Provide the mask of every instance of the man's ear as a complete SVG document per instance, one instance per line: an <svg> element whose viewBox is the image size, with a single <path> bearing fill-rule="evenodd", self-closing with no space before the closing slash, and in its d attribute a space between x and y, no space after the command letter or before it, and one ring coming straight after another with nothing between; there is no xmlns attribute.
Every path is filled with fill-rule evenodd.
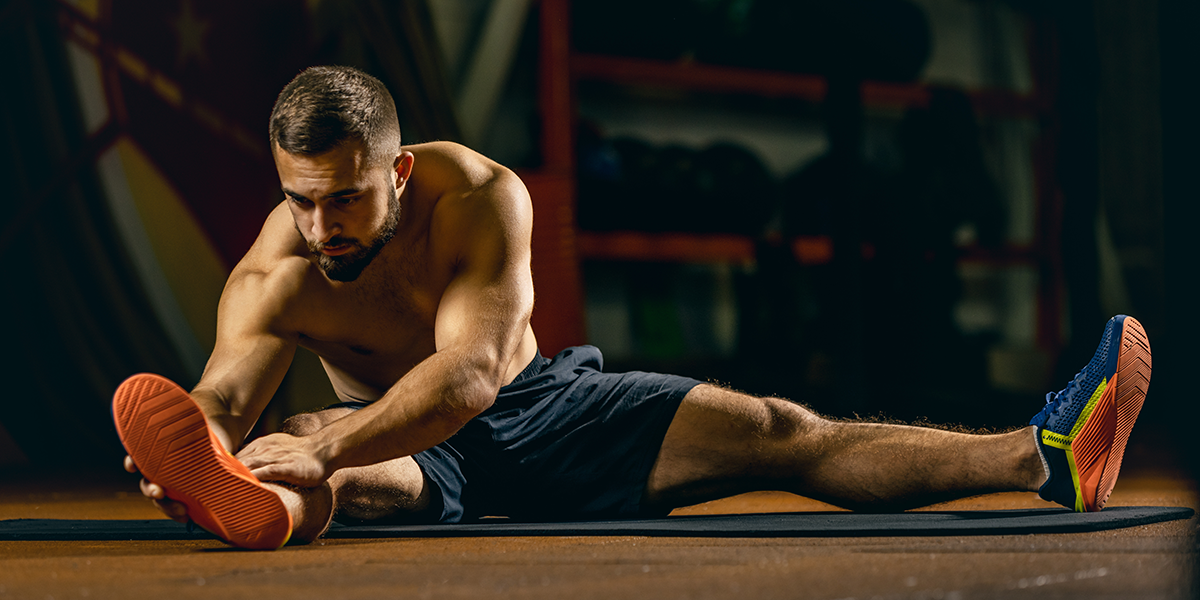
<svg viewBox="0 0 1200 600"><path fill-rule="evenodd" d="M398 155L394 161L393 168L397 175L396 184L397 189L403 186L411 176L414 162L414 155L410 152L404 151Z"/></svg>

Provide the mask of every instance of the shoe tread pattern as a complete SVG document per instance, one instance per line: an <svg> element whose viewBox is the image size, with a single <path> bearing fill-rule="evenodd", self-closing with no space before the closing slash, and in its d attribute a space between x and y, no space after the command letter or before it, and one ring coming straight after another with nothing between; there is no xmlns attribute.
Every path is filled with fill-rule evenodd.
<svg viewBox="0 0 1200 600"><path fill-rule="evenodd" d="M1121 335L1116 371L1094 410L1072 444L1080 480L1080 487L1086 510L1100 510L1105 506L1115 485L1129 436L1148 392L1152 363L1150 346L1143 327L1135 318L1126 317Z"/></svg>
<svg viewBox="0 0 1200 600"><path fill-rule="evenodd" d="M190 517L200 526L236 546L254 549L275 549L285 544L291 532L291 520L278 495L263 487L247 468L227 453L208 427L202 412L186 392L165 378L149 374L132 376L121 385L114 396L113 413L119 435L126 449L146 479L162 486L170 497L187 505Z"/></svg>

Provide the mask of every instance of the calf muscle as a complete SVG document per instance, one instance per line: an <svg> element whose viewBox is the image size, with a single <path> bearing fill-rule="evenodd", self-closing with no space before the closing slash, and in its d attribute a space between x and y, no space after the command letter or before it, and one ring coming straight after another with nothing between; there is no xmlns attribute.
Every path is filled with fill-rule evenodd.
<svg viewBox="0 0 1200 600"><path fill-rule="evenodd" d="M273 482L269 483L284 499L296 523L294 527L299 541L311 541L325 531L334 515L340 520L363 521L407 522L425 517L422 512L430 506L430 493L420 469L411 457L403 457L368 466L340 469L321 488L305 489ZM295 415L284 421L281 432L296 436L313 435L330 424L354 412L351 408L342 407Z"/></svg>

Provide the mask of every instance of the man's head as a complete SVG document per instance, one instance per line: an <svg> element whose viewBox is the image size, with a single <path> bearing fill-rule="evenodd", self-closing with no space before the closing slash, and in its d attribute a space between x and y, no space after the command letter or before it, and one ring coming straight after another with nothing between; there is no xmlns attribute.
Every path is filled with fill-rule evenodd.
<svg viewBox="0 0 1200 600"><path fill-rule="evenodd" d="M313 67L301 73L281 91L270 119L270 138L281 183L298 230L320 267L332 280L351 281L357 278L394 235L400 218L399 196L412 169L412 154L400 150L400 132L393 100L381 81L349 67Z"/></svg>
<svg viewBox="0 0 1200 600"><path fill-rule="evenodd" d="M390 164L400 150L400 130L395 105L389 92L379 80L354 68L339 66L314 66L300 73L284 88L278 97L270 119L270 139L272 147L294 155L313 156L324 154L346 143L357 142L367 149L367 160L373 164L384 162Z"/></svg>

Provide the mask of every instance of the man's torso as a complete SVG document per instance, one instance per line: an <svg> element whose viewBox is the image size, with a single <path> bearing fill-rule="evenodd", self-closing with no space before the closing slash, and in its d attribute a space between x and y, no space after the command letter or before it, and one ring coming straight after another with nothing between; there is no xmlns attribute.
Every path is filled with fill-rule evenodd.
<svg viewBox="0 0 1200 600"><path fill-rule="evenodd" d="M341 400L374 401L384 394L397 380L436 351L435 328L439 303L455 272L457 243L452 233L438 224L440 203L456 200L445 192L452 177L436 148L410 147L416 158L412 179L401 200L403 215L395 236L356 282L329 281L315 264L286 207L282 202L267 220L263 233L243 264L264 274L264 287L288 289L278 301L276 322L285 335L295 335L297 344L318 354ZM508 372L514 376L531 360L537 346L530 329ZM281 278L286 282L266 285L266 278Z"/></svg>

